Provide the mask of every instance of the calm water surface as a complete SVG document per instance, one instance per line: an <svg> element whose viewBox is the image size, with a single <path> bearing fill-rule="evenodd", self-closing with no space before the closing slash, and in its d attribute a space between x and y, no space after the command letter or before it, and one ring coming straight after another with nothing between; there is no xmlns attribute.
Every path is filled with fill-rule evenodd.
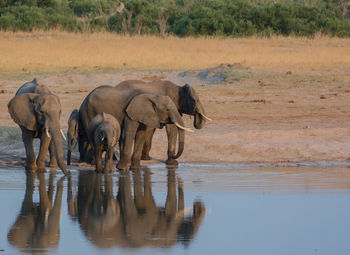
<svg viewBox="0 0 350 255"><path fill-rule="evenodd" d="M140 170L122 174L117 172L110 175L99 175L90 170L72 168L71 177L65 177L59 172L49 172L39 175L26 175L23 169L0 169L0 198L1 206L0 229L0 254L17 254L24 253L47 254L141 254L340 254L350 254L350 168L345 165L317 165L293 167L263 166L259 165L181 164L178 169L168 169L161 165L152 166Z"/></svg>

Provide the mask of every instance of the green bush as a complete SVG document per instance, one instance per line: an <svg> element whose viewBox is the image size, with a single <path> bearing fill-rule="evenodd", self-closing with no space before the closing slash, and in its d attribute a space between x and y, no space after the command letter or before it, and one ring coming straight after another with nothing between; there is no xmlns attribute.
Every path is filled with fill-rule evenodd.
<svg viewBox="0 0 350 255"><path fill-rule="evenodd" d="M307 5L301 0L281 0L277 1L269 0L262 1L250 0L177 0L173 1L161 0L122 0L125 6L123 12L116 12L116 7L120 5L121 0L0 0L0 30L15 30L31 31L35 29L47 29L58 28L70 31L87 31L91 32L105 30L117 33L144 34L152 34L157 35L167 33L179 36L230 36L235 37L256 35L261 36L280 35L313 36L317 33L327 34L331 36L350 37L350 15L344 15L344 8L350 8L350 6L344 6L344 1L332 0L315 0Z"/></svg>

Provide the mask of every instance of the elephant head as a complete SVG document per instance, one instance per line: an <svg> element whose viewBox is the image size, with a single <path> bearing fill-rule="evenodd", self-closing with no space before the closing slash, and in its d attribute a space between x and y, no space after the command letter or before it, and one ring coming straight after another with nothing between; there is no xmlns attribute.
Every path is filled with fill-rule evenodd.
<svg viewBox="0 0 350 255"><path fill-rule="evenodd" d="M185 140L184 131L193 131L184 127L184 123L181 116L178 111L174 103L170 97L153 94L143 94L136 96L131 100L126 109L127 116L131 119L138 122L143 124L151 128L160 128L167 124L174 124L178 127L179 135L179 143L178 152L176 158L182 154L184 148L184 144Z"/></svg>
<svg viewBox="0 0 350 255"><path fill-rule="evenodd" d="M119 140L120 132L119 124L116 119L112 116L103 112L99 117L101 117L101 121L100 123L95 130L94 135L94 144L102 144L107 148L113 148Z"/></svg>
<svg viewBox="0 0 350 255"><path fill-rule="evenodd" d="M212 121L211 120L211 119L206 116L205 113L203 105L202 105L196 92L190 85L187 84L179 88L179 112L191 115L195 116L194 117L194 122L193 124L196 129L200 129L205 126L204 125L206 120Z"/></svg>
<svg viewBox="0 0 350 255"><path fill-rule="evenodd" d="M72 148L73 148L77 145L78 141L78 137L79 117L79 111L76 109L74 109L71 114L68 121L68 130L67 134L68 142L67 140L68 145L67 158L67 165L70 165Z"/></svg>
<svg viewBox="0 0 350 255"><path fill-rule="evenodd" d="M34 132L38 138L43 135L46 135L51 138L58 164L64 173L67 174L66 166L63 160L61 135L63 133L60 127L61 104L59 99L56 95L50 94L37 94L27 93L25 94L17 95L9 102L8 107L9 112L14 121L21 127Z"/></svg>

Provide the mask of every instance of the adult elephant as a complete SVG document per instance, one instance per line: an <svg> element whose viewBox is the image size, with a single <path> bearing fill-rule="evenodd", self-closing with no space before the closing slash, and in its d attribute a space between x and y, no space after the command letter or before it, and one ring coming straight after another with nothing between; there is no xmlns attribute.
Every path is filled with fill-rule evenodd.
<svg viewBox="0 0 350 255"><path fill-rule="evenodd" d="M66 175L68 172L63 159L61 135L63 133L60 127L61 104L58 96L52 94L46 86L37 84L36 80L34 80L30 83L24 84L17 92L15 96L8 104L8 110L12 118L19 126L22 132L22 139L24 143L26 152L26 170L31 172L40 171L45 171L45 158L50 144L50 164L51 166L56 164L56 159L58 165ZM40 152L36 160L33 145L33 138L40 138Z"/></svg>
<svg viewBox="0 0 350 255"><path fill-rule="evenodd" d="M93 90L83 101L79 110L79 141L80 161L90 162L90 159L87 152L89 148L87 136L88 124L91 119L96 115L103 112L112 114L121 124L125 116L125 108L133 97L142 94L156 94L170 97L180 114L186 114L194 116L194 127L197 129L204 127L206 120L211 120L205 114L204 108L201 103L197 94L193 88L189 85L179 86L169 81L165 81L145 82L137 80L128 80L122 82L114 87L110 86L101 86ZM168 124L166 127L168 138L168 158L166 162L169 165L177 165L176 158L180 157L184 148L184 137L179 142L178 151L176 154L176 145L178 128L173 124ZM144 146L142 159L149 159L149 151L151 147L151 141L155 129L150 129L146 136L146 141Z"/></svg>
<svg viewBox="0 0 350 255"><path fill-rule="evenodd" d="M193 131L184 127L183 121L173 101L167 96L163 96L152 94L141 94L136 96L130 101L125 110L126 115L124 121L123 134L122 132L121 142L120 159L116 167L121 170L126 170L131 159L131 169L132 168L139 168L142 151L145 141L145 137L149 129L161 128L167 124L173 123L177 126L179 134L179 141L183 143L184 139L184 130L193 132ZM131 158L132 147L134 147L133 157Z"/></svg>

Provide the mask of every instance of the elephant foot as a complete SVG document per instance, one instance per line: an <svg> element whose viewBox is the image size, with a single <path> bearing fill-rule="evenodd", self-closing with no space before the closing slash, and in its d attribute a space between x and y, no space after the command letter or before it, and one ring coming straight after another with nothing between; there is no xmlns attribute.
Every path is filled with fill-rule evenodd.
<svg viewBox="0 0 350 255"><path fill-rule="evenodd" d="M25 168L27 172L31 173L35 173L37 170L37 169L36 165L34 165L28 166L28 164Z"/></svg>
<svg viewBox="0 0 350 255"><path fill-rule="evenodd" d="M142 154L141 159L142 160L151 160L151 157L147 154Z"/></svg>
<svg viewBox="0 0 350 255"><path fill-rule="evenodd" d="M37 171L37 164L35 160L27 162L29 161L27 159L25 163L25 168L27 172L29 172L33 173Z"/></svg>
<svg viewBox="0 0 350 255"><path fill-rule="evenodd" d="M114 171L114 169L112 168L105 168L104 171L104 173L113 173Z"/></svg>
<svg viewBox="0 0 350 255"><path fill-rule="evenodd" d="M108 164L105 166L104 173L110 173L114 172L115 169L114 168L113 164Z"/></svg>
<svg viewBox="0 0 350 255"><path fill-rule="evenodd" d="M123 171L127 170L128 164L123 163L120 161L119 161L116 166L116 168Z"/></svg>
<svg viewBox="0 0 350 255"><path fill-rule="evenodd" d="M170 158L168 158L165 163L166 163L167 166L173 167L177 167L178 165L178 161L172 158L168 159Z"/></svg>
<svg viewBox="0 0 350 255"><path fill-rule="evenodd" d="M135 164L131 164L130 169L135 170L140 168L141 167L139 162L138 165L136 162Z"/></svg>
<svg viewBox="0 0 350 255"><path fill-rule="evenodd" d="M56 161L50 161L48 167L53 168L58 168L58 165Z"/></svg>

